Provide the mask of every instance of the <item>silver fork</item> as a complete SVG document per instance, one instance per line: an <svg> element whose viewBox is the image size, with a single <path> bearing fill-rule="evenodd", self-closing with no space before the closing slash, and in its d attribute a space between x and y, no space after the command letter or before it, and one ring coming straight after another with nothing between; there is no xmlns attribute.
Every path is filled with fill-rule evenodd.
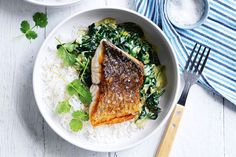
<svg viewBox="0 0 236 157"><path fill-rule="evenodd" d="M196 83L196 82L199 78L204 68L210 53L211 49L211 48L204 46L200 44L196 43L186 63L183 75L185 80L185 85L181 95L177 104L173 112L168 125L164 136L157 152L156 157L168 157L172 147L173 143L179 124L182 117L186 100L191 86Z"/></svg>

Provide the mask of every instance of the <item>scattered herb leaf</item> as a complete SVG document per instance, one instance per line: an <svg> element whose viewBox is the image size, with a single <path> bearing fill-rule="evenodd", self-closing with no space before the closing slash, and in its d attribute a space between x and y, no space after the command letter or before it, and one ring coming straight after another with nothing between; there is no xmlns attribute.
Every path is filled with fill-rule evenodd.
<svg viewBox="0 0 236 157"><path fill-rule="evenodd" d="M73 42L68 43L62 44L62 45L68 52L72 52L76 49L77 45Z"/></svg>
<svg viewBox="0 0 236 157"><path fill-rule="evenodd" d="M81 82L79 79L77 79L71 82L71 83L67 85L67 89L66 87L68 93L71 95L78 94L78 95L80 99L83 104L88 105L90 104L92 100L92 96L88 88L83 84Z"/></svg>
<svg viewBox="0 0 236 157"><path fill-rule="evenodd" d="M89 116L87 112L80 110L76 111L72 113L73 118L76 118L81 120L82 121L88 121L89 120Z"/></svg>
<svg viewBox="0 0 236 157"><path fill-rule="evenodd" d="M76 60L76 56L75 55L70 53L62 46L58 49L57 48L57 53L58 55L63 61L65 65L71 65L75 64Z"/></svg>
<svg viewBox="0 0 236 157"><path fill-rule="evenodd" d="M71 106L68 100L64 100L64 101L59 102L56 108L56 112L60 114L63 113L68 113L70 111L71 107Z"/></svg>
<svg viewBox="0 0 236 157"><path fill-rule="evenodd" d="M33 21L35 22L35 26L38 26L42 28L46 27L46 26L48 23L47 15L45 13L37 12L33 15Z"/></svg>
<svg viewBox="0 0 236 157"><path fill-rule="evenodd" d="M76 110L78 111L74 111L72 114L72 118L73 117L69 124L72 131L77 132L82 129L83 123L83 121L88 121L89 117L88 113L84 111L80 110Z"/></svg>
<svg viewBox="0 0 236 157"><path fill-rule="evenodd" d="M36 39L38 35L37 34L35 31L32 31L30 30L25 33L26 38L31 40L32 39Z"/></svg>
<svg viewBox="0 0 236 157"><path fill-rule="evenodd" d="M21 32L25 35L26 38L30 40L35 39L39 36L37 34L35 30L34 32L34 28L38 27L42 28L46 27L46 26L48 23L47 19L47 15L44 13L36 12L33 16L34 26L32 27L30 27L30 23L29 22L25 20L21 22L21 26L20 28Z"/></svg>
<svg viewBox="0 0 236 157"><path fill-rule="evenodd" d="M30 28L30 23L29 25L28 21L25 20L21 22L21 28L20 29L22 33L26 33Z"/></svg>
<svg viewBox="0 0 236 157"><path fill-rule="evenodd" d="M70 122L69 125L71 130L75 132L77 132L82 129L83 124L81 120L73 118Z"/></svg>

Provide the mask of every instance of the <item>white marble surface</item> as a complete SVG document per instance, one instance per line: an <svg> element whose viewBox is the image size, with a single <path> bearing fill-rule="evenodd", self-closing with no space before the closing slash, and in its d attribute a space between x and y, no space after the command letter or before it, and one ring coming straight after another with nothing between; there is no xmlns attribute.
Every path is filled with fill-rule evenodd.
<svg viewBox="0 0 236 157"><path fill-rule="evenodd" d="M22 0L0 0L0 83L0 157L95 157L106 157L110 156L127 157L154 157L155 152L164 129L163 127L158 134L156 134L147 141L140 145L134 148L116 153L100 153L83 150L72 145L65 141L52 131L45 122L40 114L35 102L32 90L32 74L34 61L40 46L50 31L61 21L68 16L78 11L93 8L107 6L122 7L134 9L134 4L133 0L83 0L78 4L72 7L60 8L50 8L37 6L27 3ZM199 86L195 84L191 90L188 98L184 116L180 127L171 153L171 157L236 157L236 107L225 99L208 92ZM48 27L39 31L39 36L36 40L31 42L20 36L21 34L19 30L20 22L25 19L30 19L35 11L47 12L49 19Z"/></svg>

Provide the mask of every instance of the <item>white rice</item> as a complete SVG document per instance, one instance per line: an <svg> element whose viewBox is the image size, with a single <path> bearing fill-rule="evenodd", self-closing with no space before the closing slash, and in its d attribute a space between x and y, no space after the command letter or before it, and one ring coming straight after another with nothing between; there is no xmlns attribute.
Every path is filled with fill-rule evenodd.
<svg viewBox="0 0 236 157"><path fill-rule="evenodd" d="M55 113L55 108L58 102L62 101L67 98L69 98L70 103L73 107L73 110L69 113L64 114L60 115L56 115L61 125L67 130L71 133L76 135L80 140L84 140L90 143L106 144L109 143L118 143L121 139L125 139L130 138L136 134L133 134L143 130L139 128L131 121L118 124L101 126L95 127L95 128L91 126L90 122L84 122L82 130L76 133L72 132L69 127L69 123L71 119L71 114L74 110L83 109L83 106L77 97L70 97L67 93L65 89L66 85L78 77L77 73L73 68L64 66L61 59L56 55L56 50L51 50L49 49L47 58L45 58L44 62L41 68L41 78L43 82L43 94L42 92L44 102L49 108L54 115Z"/></svg>

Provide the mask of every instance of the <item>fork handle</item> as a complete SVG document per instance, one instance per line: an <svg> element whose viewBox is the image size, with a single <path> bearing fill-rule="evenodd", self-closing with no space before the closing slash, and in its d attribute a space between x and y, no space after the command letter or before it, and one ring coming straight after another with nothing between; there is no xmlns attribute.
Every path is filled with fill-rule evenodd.
<svg viewBox="0 0 236 157"><path fill-rule="evenodd" d="M169 121L169 123L166 130L158 150L156 154L156 157L169 157L170 152L172 147L177 130L181 119L183 114L184 108L184 106L177 104L173 112Z"/></svg>

